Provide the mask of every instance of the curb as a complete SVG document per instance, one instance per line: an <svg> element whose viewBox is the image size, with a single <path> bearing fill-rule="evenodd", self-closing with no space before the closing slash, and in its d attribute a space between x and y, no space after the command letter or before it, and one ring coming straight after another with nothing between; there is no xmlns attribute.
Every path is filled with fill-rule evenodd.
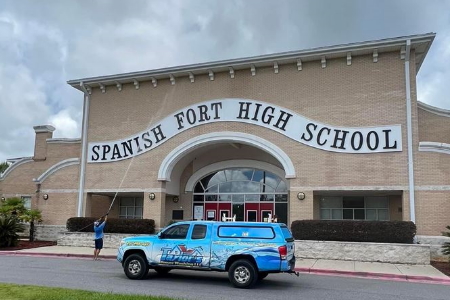
<svg viewBox="0 0 450 300"><path fill-rule="evenodd" d="M89 254L82 254L60 253L48 253L30 252L8 251L0 251L0 256L2 255L19 256L26 256L47 257L60 257L75 258L92 259L93 255ZM99 258L104 259L111 260L115 260L117 256L115 255L100 255Z"/></svg>
<svg viewBox="0 0 450 300"><path fill-rule="evenodd" d="M427 276L409 275L401 274L403 275L385 273L365 272L346 271L338 270L326 269L304 268L295 268L294 270L298 272L303 273L322 275L342 275L350 277L356 277L377 279L386 280L392 280L413 282L430 283L450 285L450 278L446 278Z"/></svg>

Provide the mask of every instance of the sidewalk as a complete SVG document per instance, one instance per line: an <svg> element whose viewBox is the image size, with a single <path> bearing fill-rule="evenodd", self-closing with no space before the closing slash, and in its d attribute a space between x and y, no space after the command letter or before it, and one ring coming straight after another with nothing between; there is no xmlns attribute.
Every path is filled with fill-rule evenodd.
<svg viewBox="0 0 450 300"><path fill-rule="evenodd" d="M450 278L430 265L414 265L349 261L314 259L297 259L295 270L301 273L305 273L327 275L333 275L372 278L389 280L419 282L446 284L450 285ZM45 257L62 257L92 259L94 248L87 247L48 246L50 247L43 247L30 249L11 251L0 251L0 255L32 256ZM100 258L105 259L116 259L117 249L105 248L101 250Z"/></svg>

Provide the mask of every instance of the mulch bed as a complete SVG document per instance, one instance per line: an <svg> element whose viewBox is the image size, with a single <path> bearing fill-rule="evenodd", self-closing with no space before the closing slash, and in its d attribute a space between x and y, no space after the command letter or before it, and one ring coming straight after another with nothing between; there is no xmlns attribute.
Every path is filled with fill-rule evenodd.
<svg viewBox="0 0 450 300"><path fill-rule="evenodd" d="M432 260L431 265L437 269L441 272L448 276L450 276L450 262L437 262L433 261Z"/></svg>
<svg viewBox="0 0 450 300"><path fill-rule="evenodd" d="M37 241L31 242L24 240L20 240L18 245L14 247L0 248L0 251L12 251L16 250L29 249L33 248L51 246L56 245L56 242L54 241Z"/></svg>

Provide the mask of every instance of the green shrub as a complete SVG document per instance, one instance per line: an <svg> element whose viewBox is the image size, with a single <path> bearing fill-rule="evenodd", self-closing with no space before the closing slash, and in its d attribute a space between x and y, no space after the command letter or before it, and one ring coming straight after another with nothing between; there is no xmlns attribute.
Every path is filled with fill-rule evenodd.
<svg viewBox="0 0 450 300"><path fill-rule="evenodd" d="M24 225L14 216L0 216L0 247L13 247L17 245L19 238L18 232L24 232L25 228Z"/></svg>
<svg viewBox="0 0 450 300"><path fill-rule="evenodd" d="M363 242L396 243L412 244L416 231L416 227L413 222L405 221L375 221L341 220L297 220L292 223L291 228L294 238L298 240L311 240L334 241Z"/></svg>
<svg viewBox="0 0 450 300"><path fill-rule="evenodd" d="M155 234L155 224L154 220L150 219L120 219L108 218L107 222L104 228L104 233L123 233L146 234ZM68 219L66 225L67 230L71 232L94 232L93 223L99 218L87 217L74 217Z"/></svg>
<svg viewBox="0 0 450 300"><path fill-rule="evenodd" d="M443 244L442 249L442 253L445 255L449 255L449 262L450 260L450 242L447 242ZM446 232L442 232L442 235L448 237L450 237L450 231ZM445 227L449 230L450 230L450 226Z"/></svg>

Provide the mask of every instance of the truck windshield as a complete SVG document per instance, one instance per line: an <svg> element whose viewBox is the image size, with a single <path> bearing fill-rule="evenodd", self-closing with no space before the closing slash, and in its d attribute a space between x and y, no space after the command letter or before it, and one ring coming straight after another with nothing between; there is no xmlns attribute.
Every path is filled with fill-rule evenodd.
<svg viewBox="0 0 450 300"><path fill-rule="evenodd" d="M281 226L282 232L285 239L285 241L289 242L293 242L294 240L294 239L289 229L285 226Z"/></svg>

